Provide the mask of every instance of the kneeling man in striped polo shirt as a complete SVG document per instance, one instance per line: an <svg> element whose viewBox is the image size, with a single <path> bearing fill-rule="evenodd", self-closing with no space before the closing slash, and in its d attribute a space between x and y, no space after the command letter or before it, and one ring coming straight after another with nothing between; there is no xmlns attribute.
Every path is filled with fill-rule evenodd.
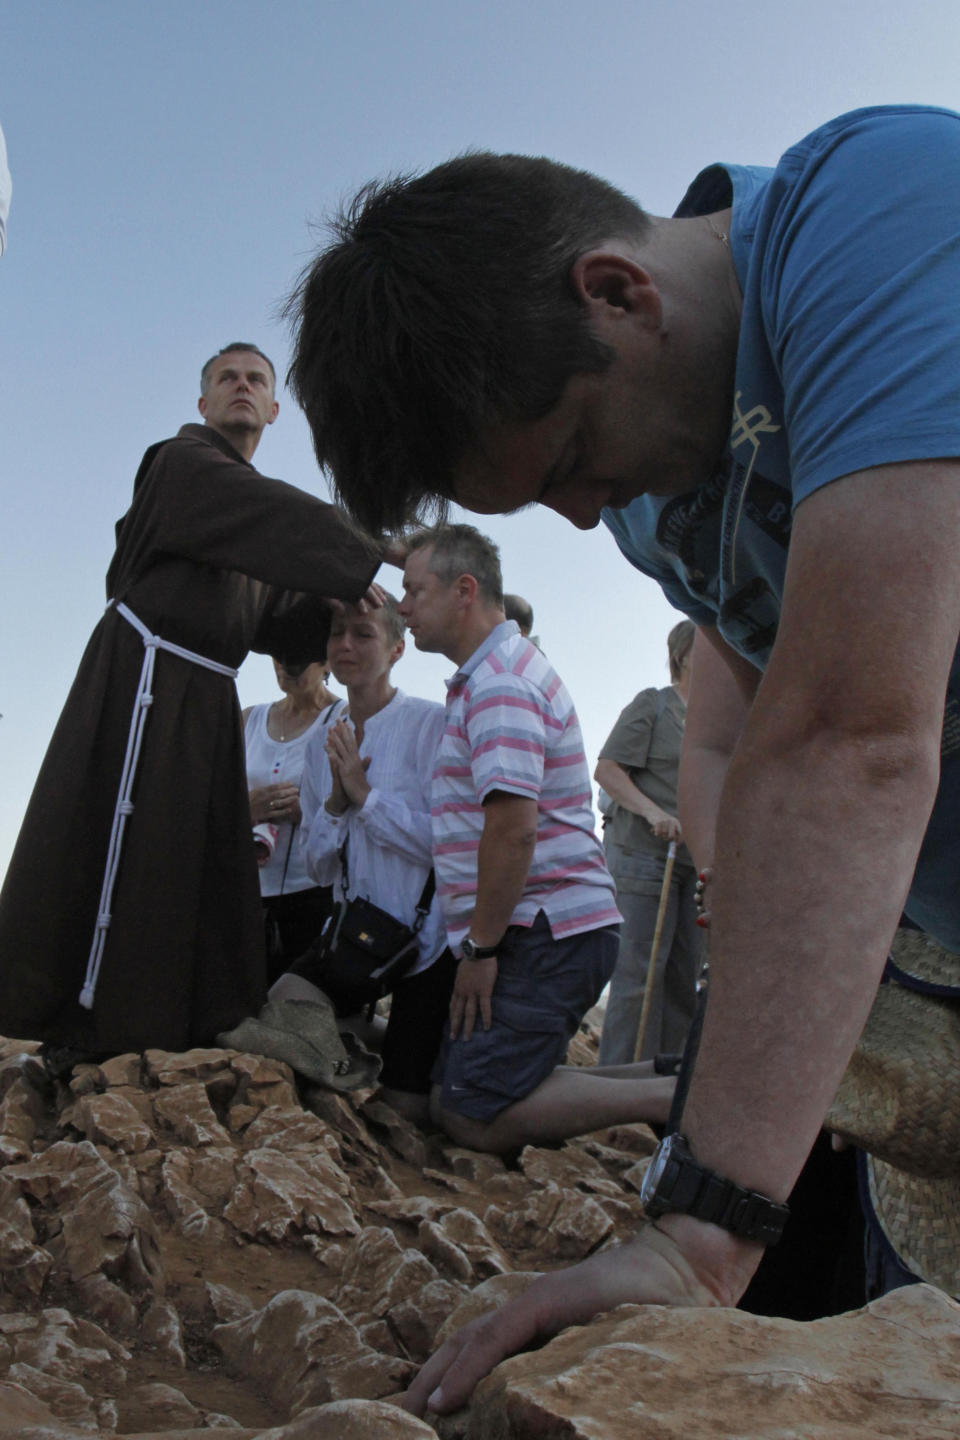
<svg viewBox="0 0 960 1440"><path fill-rule="evenodd" d="M666 1120L674 1080L653 1074L653 1063L590 1070L562 1065L569 1041L612 973L617 954L619 921L614 886L594 830L590 780L579 723L569 695L544 655L505 617L498 549L471 525L451 525L420 532L409 541L401 611L418 649L444 654L459 667L447 685L446 726L436 759L432 792L434 862L450 947L460 958L450 1012L450 1028L435 1069L431 1115L458 1144L496 1152L545 1143L624 1121Z"/></svg>

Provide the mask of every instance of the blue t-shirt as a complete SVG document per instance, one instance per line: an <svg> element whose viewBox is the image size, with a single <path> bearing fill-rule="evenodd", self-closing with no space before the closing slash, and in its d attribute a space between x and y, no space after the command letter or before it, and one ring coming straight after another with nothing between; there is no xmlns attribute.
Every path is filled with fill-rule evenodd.
<svg viewBox="0 0 960 1440"><path fill-rule="evenodd" d="M628 561L660 582L668 599L700 624L716 626L729 644L762 670L770 657L779 620L793 507L815 490L851 472L883 464L960 455L960 115L945 110L905 106L854 111L821 127L785 154L775 169L715 164L697 176L676 214L686 217L733 206L729 243L743 297L732 426L727 451L713 478L690 494L668 497L643 496L602 516ZM952 949L960 950L960 664L955 657L945 719L941 785L911 889L908 915Z"/></svg>

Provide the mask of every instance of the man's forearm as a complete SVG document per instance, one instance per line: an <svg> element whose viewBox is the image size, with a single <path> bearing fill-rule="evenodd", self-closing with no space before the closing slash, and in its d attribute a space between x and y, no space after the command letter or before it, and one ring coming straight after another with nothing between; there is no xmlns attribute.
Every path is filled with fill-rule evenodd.
<svg viewBox="0 0 960 1440"><path fill-rule="evenodd" d="M522 896L535 846L537 802L498 792L489 798L484 808L484 829L479 843L476 900L469 933L481 945L497 943L503 935Z"/></svg>
<svg viewBox="0 0 960 1440"><path fill-rule="evenodd" d="M684 748L678 783L678 811L685 841L698 869L713 865L715 856L717 815L730 757L716 750Z"/></svg>
<svg viewBox="0 0 960 1440"><path fill-rule="evenodd" d="M683 1119L697 1159L740 1182L783 1201L794 1183L869 1011L909 885L936 784L936 755L932 744L914 748L895 737L868 739L830 734L800 738L793 746L778 745L774 726L754 740L749 731L731 763L720 809L713 908L710 998L701 1048Z"/></svg>
<svg viewBox="0 0 960 1440"><path fill-rule="evenodd" d="M715 631L699 630L695 640L692 679L685 724L678 783L678 811L687 845L699 869L714 865L717 818L728 766L741 734L757 687L759 673L734 653Z"/></svg>

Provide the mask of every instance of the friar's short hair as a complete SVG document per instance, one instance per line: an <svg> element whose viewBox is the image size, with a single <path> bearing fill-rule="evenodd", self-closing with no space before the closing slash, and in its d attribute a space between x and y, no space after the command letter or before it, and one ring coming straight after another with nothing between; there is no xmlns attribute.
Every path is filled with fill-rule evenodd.
<svg viewBox="0 0 960 1440"><path fill-rule="evenodd" d="M223 355L235 352L251 352L257 355L265 361L270 369L275 389L276 381L276 371L272 361L258 346L250 342L230 342L206 361L201 370L200 383L201 396L208 392L213 364Z"/></svg>
<svg viewBox="0 0 960 1440"><path fill-rule="evenodd" d="M407 544L411 552L422 548L433 547L427 568L447 584L451 584L462 575L468 574L476 580L481 595L491 604L503 607L502 576L499 550L496 544L471 524L444 524L421 530L408 537Z"/></svg>
<svg viewBox="0 0 960 1440"><path fill-rule="evenodd" d="M369 183L329 224L333 240L305 270L286 306L296 345L287 380L308 419L318 460L331 476L337 497L360 523L375 534L446 514L455 467L497 423L535 421L554 408L571 376L605 370L614 352L592 333L570 278L577 256L612 238L639 238L647 232L650 220L635 202L598 177L543 158L480 152L458 157L422 175Z"/></svg>

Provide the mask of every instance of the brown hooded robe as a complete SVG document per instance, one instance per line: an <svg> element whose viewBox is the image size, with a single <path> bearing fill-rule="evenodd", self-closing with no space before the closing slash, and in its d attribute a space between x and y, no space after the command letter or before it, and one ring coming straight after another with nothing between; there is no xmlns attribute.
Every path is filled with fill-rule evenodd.
<svg viewBox="0 0 960 1440"><path fill-rule="evenodd" d="M102 966L92 1011L77 1004L95 927L108 842L144 650L141 637L114 607L108 609L91 637L40 772L0 897L0 1034L113 1053L155 1047L177 1050L211 1043L216 1033L259 1009L265 998L265 955L238 703L233 680L158 649L153 692L120 862ZM155 634L236 669L251 649L294 662L324 658L328 624L323 595L353 601L363 595L380 562L373 548L358 537L341 511L285 483L263 477L213 428L193 424L147 451L139 470L130 509L117 526L117 547L107 577L108 597L125 603Z"/></svg>

